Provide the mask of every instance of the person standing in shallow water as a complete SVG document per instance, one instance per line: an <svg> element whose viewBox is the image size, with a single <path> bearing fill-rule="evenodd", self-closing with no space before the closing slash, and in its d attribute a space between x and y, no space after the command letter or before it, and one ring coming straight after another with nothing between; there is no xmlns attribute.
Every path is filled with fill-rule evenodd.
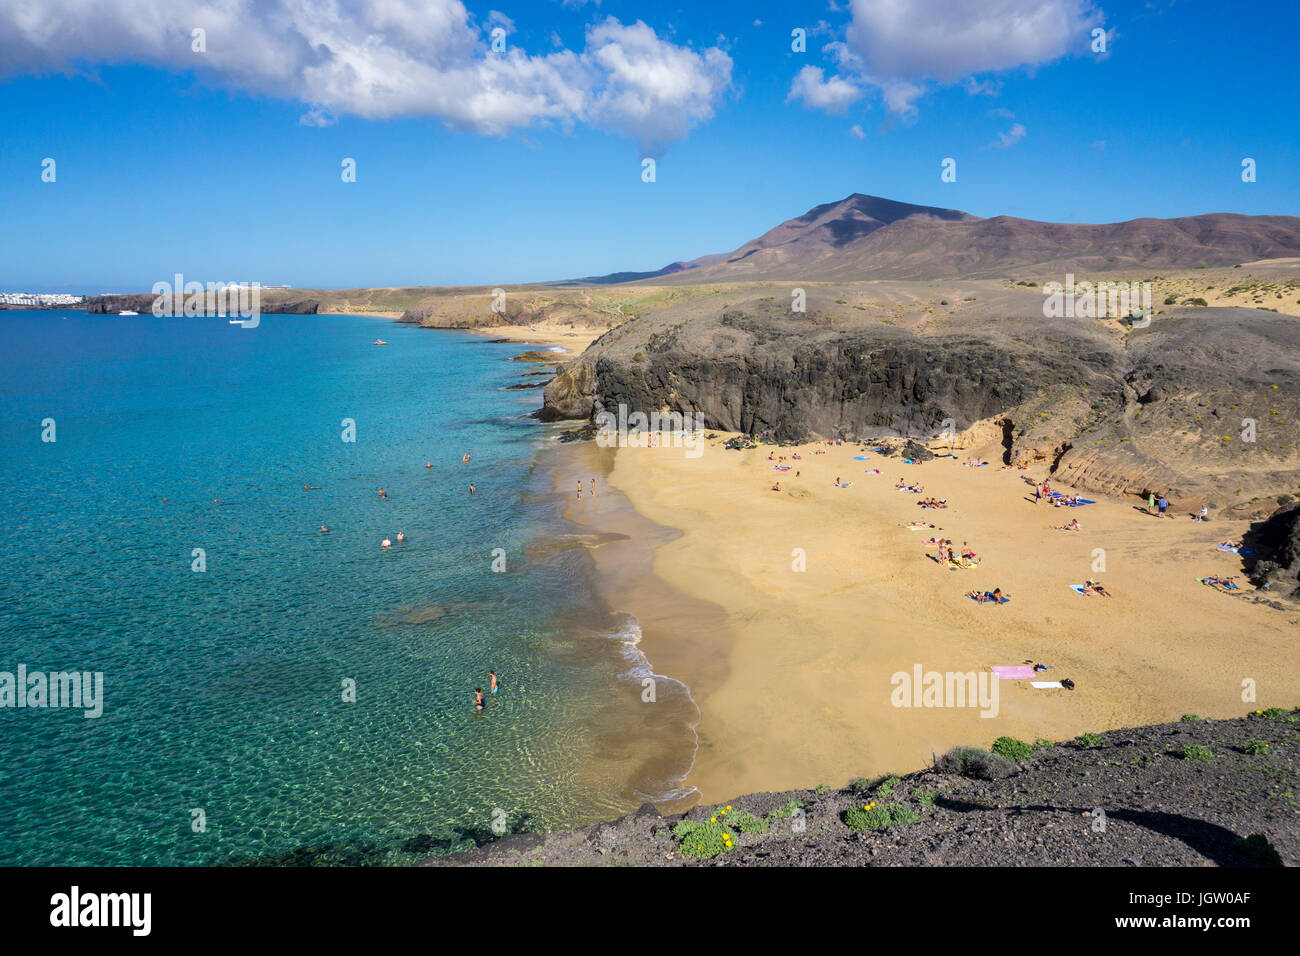
<svg viewBox="0 0 1300 956"><path fill-rule="evenodd" d="M475 688L475 706L477 714L482 714L485 707L485 701L483 691L481 688Z"/></svg>
<svg viewBox="0 0 1300 956"><path fill-rule="evenodd" d="M489 670L490 686L490 692L494 695L498 692L499 686L498 678L494 670Z"/></svg>

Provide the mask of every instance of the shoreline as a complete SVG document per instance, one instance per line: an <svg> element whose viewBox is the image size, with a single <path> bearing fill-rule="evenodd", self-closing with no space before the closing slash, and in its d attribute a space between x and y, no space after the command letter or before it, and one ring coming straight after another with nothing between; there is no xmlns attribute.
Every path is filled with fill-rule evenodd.
<svg viewBox="0 0 1300 956"><path fill-rule="evenodd" d="M1020 470L1001 471L995 447L960 451L994 462L985 468L965 468L952 457L910 466L851 445L724 451L720 432L698 459L686 459L681 449L618 448L608 482L651 524L677 533L643 540L645 576L623 581L620 603L646 609L645 651L653 664L690 686L701 709L699 752L690 778L705 802L847 781L850 774L914 771L952 747L1002 736L1061 739L1108 728L1163 723L1190 711L1213 718L1239 714L1243 707L1288 706L1287 694L1300 680L1288 613L1214 591L1195 580L1206 573L1240 574L1239 561L1214 549L1218 540L1239 539L1249 521L1157 520L1114 498L1078 510L1030 504ZM987 674L993 664L1018 665L1027 660L1048 662L1047 681L1069 676L1078 689L1037 690L1024 681L1001 681L998 716L982 719L976 709L894 707L890 676L915 669ZM931 536L902 526L922 518L945 529L933 533L970 544L984 559L979 569L948 572L931 560L921 542ZM721 613L698 620L666 608L657 593L665 586ZM925 483L927 495L951 498L950 509L935 512L916 507L917 497L893 490L898 477ZM1014 596L1009 606L981 605L965 596L967 589L995 587ZM773 471L767 453L802 456L799 480ZM1082 597L1068 588L1093 577L1105 581L1116 598ZM1258 704L1243 703L1243 680L1256 683ZM792 571L794 548L806 553L806 572ZM1109 570L1092 571L1097 546L1104 550ZM1079 517L1084 533L1051 530ZM855 483L847 489L832 486L837 475Z"/></svg>

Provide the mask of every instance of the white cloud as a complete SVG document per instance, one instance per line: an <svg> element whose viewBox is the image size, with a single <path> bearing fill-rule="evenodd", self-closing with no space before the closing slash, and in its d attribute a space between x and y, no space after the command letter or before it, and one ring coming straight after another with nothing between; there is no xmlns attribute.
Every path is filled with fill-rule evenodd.
<svg viewBox="0 0 1300 956"><path fill-rule="evenodd" d="M1008 132L1002 133L998 133L998 140L990 145L994 148L1005 149L1015 145L1026 135L1026 129L1023 124L1015 123Z"/></svg>
<svg viewBox="0 0 1300 956"><path fill-rule="evenodd" d="M970 95L997 95L1002 83L991 79L977 80L974 75L1048 63L1074 52L1087 53L1091 28L1105 19L1089 0L982 0L978 3L961 4L946 0L851 0L852 17L842 42L833 42L826 47L848 83L877 89L889 110L907 116L915 113L917 100L934 84L963 83Z"/></svg>
<svg viewBox="0 0 1300 956"><path fill-rule="evenodd" d="M458 128L495 136L535 124L567 128L580 122L629 136L650 154L710 117L731 82L732 60L716 46L698 51L662 39L645 23L624 24L611 17L587 27L585 48L532 56L511 43L504 54L491 53L485 42L487 27L478 28L460 0L318 0L96 0L40 0L39 4L0 0L0 74L58 71L71 72L83 65L141 63L174 70L192 70L222 86L305 103L304 123L317 126L343 114L366 118L431 117ZM191 50L193 29L206 30L206 53ZM493 11L486 23L514 28L508 17Z"/></svg>
<svg viewBox="0 0 1300 956"><path fill-rule="evenodd" d="M850 128L849 133L854 139L863 140L865 137L865 133L860 125L855 124Z"/></svg>
<svg viewBox="0 0 1300 956"><path fill-rule="evenodd" d="M1100 15L1087 0L985 0L971 4L953 3L949 0L852 0L852 19L846 35L847 44L864 58L875 75L888 78L932 77L950 83L974 74L1054 61L1074 49L1086 53L1090 27L1099 22Z"/></svg>
<svg viewBox="0 0 1300 956"><path fill-rule="evenodd" d="M786 102L802 101L806 107L820 109L833 114L843 114L849 106L864 94L862 88L838 76L825 79L823 69L813 66L804 66L795 77Z"/></svg>

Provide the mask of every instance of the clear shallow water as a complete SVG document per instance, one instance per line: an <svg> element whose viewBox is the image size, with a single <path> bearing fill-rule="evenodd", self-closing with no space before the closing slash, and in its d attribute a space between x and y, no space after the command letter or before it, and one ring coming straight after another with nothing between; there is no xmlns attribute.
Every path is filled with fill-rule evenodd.
<svg viewBox="0 0 1300 956"><path fill-rule="evenodd" d="M487 839L498 807L512 828L573 826L634 808L647 784L623 772L644 756L634 739L599 726L612 695L628 715L624 641L593 612L581 549L525 561L527 542L556 527L556 503L533 460L545 427L519 417L538 403L538 392L502 390L533 367L505 360L524 348L354 316L263 316L259 329L243 329L218 319L91 316L76 312L0 312L0 669L103 671L105 714L93 721L72 710L0 709L0 864L150 865L282 861L401 863ZM471 703L492 666L504 687L480 718ZM39 440L44 418L57 422L57 443ZM506 551L507 573L491 573L494 547ZM341 441L342 419L356 420L356 443ZM193 548L206 549L206 572L191 571ZM342 701L343 679L356 680L357 702ZM207 832L191 831L193 809L206 813Z"/></svg>

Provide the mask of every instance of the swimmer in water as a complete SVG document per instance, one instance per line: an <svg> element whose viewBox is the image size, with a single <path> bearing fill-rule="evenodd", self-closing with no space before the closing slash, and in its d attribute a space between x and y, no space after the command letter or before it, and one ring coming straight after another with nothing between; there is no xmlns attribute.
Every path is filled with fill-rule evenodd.
<svg viewBox="0 0 1300 956"><path fill-rule="evenodd" d="M399 531L396 540L400 543L405 541L405 536L403 532Z"/></svg>
<svg viewBox="0 0 1300 956"><path fill-rule="evenodd" d="M482 714L484 710L485 704L483 692L481 688L475 688L475 703L476 711L480 714Z"/></svg>
<svg viewBox="0 0 1300 956"><path fill-rule="evenodd" d="M386 498L388 497L387 493L385 489L381 488L378 493L381 498Z"/></svg>
<svg viewBox="0 0 1300 956"><path fill-rule="evenodd" d="M471 456L468 452L463 455L462 459L462 463L469 463Z"/></svg>
<svg viewBox="0 0 1300 956"><path fill-rule="evenodd" d="M320 525L320 533L331 533L329 529L324 525Z"/></svg>
<svg viewBox="0 0 1300 956"><path fill-rule="evenodd" d="M426 469L431 469L431 462L426 461Z"/></svg>
<svg viewBox="0 0 1300 956"><path fill-rule="evenodd" d="M475 493L475 488L474 484L470 483L469 486L469 490L472 497Z"/></svg>
<svg viewBox="0 0 1300 956"><path fill-rule="evenodd" d="M494 670L489 670L490 686L490 692L494 695L498 692L499 686L498 678Z"/></svg>
<svg viewBox="0 0 1300 956"><path fill-rule="evenodd" d="M391 547L391 540L387 537L385 537L382 542L381 547L387 549Z"/></svg>

